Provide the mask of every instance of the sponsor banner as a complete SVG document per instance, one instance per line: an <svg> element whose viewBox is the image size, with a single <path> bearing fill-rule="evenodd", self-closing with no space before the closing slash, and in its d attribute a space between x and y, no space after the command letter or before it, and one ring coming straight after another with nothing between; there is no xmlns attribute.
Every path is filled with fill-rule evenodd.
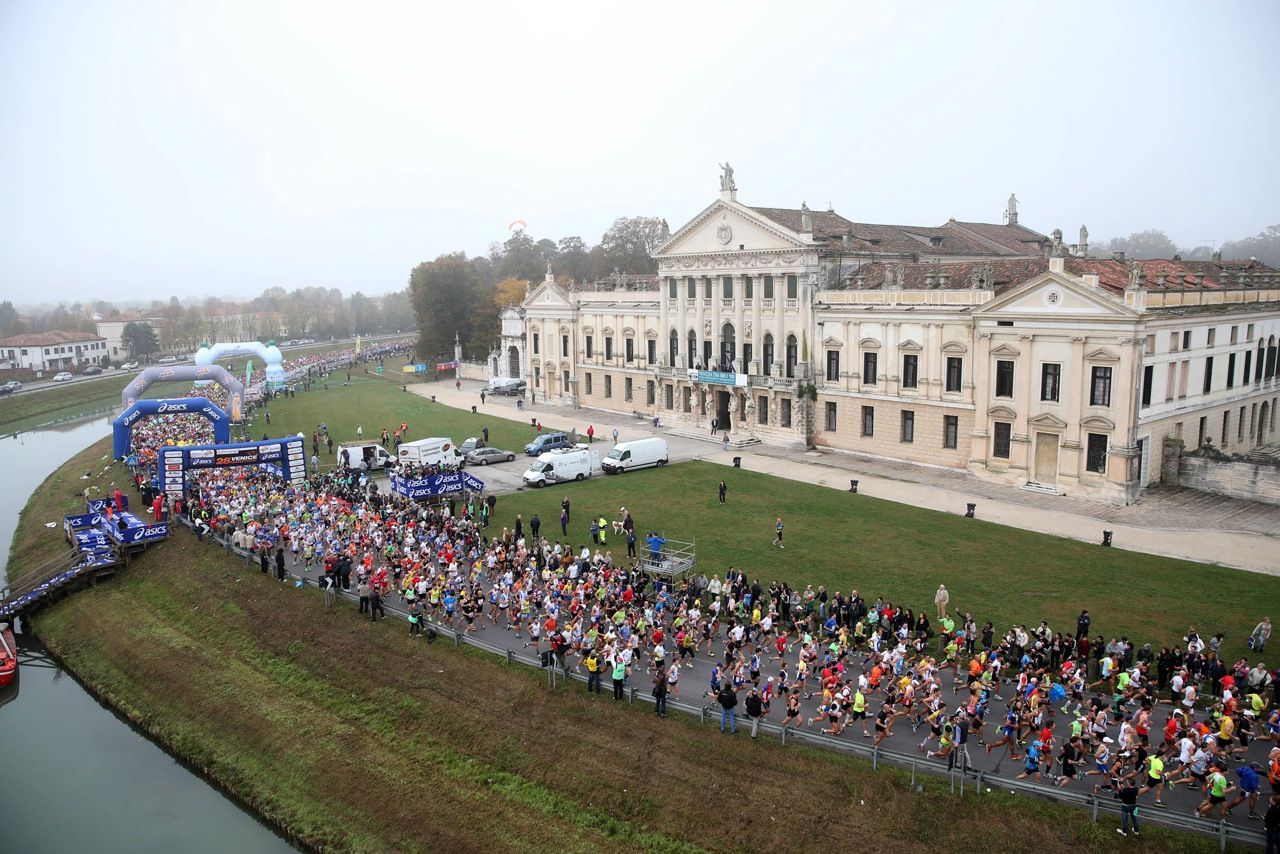
<svg viewBox="0 0 1280 854"><path fill-rule="evenodd" d="M170 524L166 521L147 524L130 525L123 532L113 527L108 529L117 542L128 544L151 542L167 538Z"/></svg>
<svg viewBox="0 0 1280 854"><path fill-rule="evenodd" d="M449 361L437 363L435 368L438 370L444 370L455 369L459 367L459 362L455 360L456 361Z"/></svg>
<svg viewBox="0 0 1280 854"><path fill-rule="evenodd" d="M239 447L224 449L215 449L214 466L227 466L255 464L261 460L261 449L257 447Z"/></svg>
<svg viewBox="0 0 1280 854"><path fill-rule="evenodd" d="M70 515L64 517L64 529L69 533L82 529L90 529L95 527L100 523L102 516L97 512L90 512L83 514Z"/></svg>
<svg viewBox="0 0 1280 854"><path fill-rule="evenodd" d="M747 374L738 374L731 372L697 370L691 369L687 371L690 380L703 383L741 387L746 387L748 378Z"/></svg>
<svg viewBox="0 0 1280 854"><path fill-rule="evenodd" d="M484 489L484 482L466 472L456 472L419 478L403 478L397 475L391 476L391 485L392 491L410 498L418 499L458 493L468 490L476 493Z"/></svg>
<svg viewBox="0 0 1280 854"><path fill-rule="evenodd" d="M106 506L113 501L108 498L100 498L96 499L91 499L87 502L86 509L88 513L98 513L104 511ZM128 495L121 495L122 508L127 510L129 507Z"/></svg>

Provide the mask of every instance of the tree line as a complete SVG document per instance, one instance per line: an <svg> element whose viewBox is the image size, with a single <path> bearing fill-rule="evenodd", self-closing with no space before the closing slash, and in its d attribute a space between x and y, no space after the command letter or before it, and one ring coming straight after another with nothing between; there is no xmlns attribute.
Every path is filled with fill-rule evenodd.
<svg viewBox="0 0 1280 854"><path fill-rule="evenodd" d="M536 240L523 230L516 230L505 242L492 244L487 255L468 257L464 252L448 253L414 267L409 276L409 291L419 330L418 356L425 360L452 358L456 333L467 359L483 360L499 336L499 315L503 306L523 301L528 286L543 279L549 263L557 281L563 285L603 280L617 272L628 274L655 273L657 268L651 253L668 237L667 223L660 218L639 216L617 218L596 244L589 247L580 236Z"/></svg>

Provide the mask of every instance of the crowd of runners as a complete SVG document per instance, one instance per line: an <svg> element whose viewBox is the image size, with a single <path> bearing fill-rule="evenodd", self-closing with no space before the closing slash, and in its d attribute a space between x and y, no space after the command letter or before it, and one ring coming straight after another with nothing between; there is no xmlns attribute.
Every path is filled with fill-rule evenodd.
<svg viewBox="0 0 1280 854"><path fill-rule="evenodd" d="M636 544L637 524L625 507L607 519L594 512L580 517L565 496L555 530L517 516L506 528L494 524L495 497L466 496L429 506L381 491L364 474L340 465L295 489L259 468L208 470L190 475L188 496L176 507L198 526L257 553L262 569L285 581L288 570L358 594L361 611L377 621L392 600L407 613L410 633L425 636L437 625L464 632L509 631L513 645L536 650L548 664L585 673L588 691L623 699L632 687L651 692L656 715L667 715L667 697L693 698L719 709L721 731L736 733L740 713L754 738L761 719L879 743L910 728L913 745L926 757L966 770L975 751L1004 753L1025 777L1049 785L1112 793L1122 802L1122 833L1138 833L1137 804L1161 807L1176 786L1199 792L1195 815L1222 819L1241 806L1257 819L1280 790L1280 679L1261 661L1272 627L1262 615L1248 640L1256 659L1225 660L1220 654L1224 636L1193 627L1162 647L1096 631L1086 610L1069 632L1047 625L998 627L968 612L954 613L944 586L929 609L914 610L887 599L759 580L730 567L719 575L669 580L651 570L661 559L661 539L650 543L649 561L616 558L608 542ZM135 433L144 459L158 442L200 440L180 417L148 423ZM591 545L571 545L569 530L590 531Z"/></svg>

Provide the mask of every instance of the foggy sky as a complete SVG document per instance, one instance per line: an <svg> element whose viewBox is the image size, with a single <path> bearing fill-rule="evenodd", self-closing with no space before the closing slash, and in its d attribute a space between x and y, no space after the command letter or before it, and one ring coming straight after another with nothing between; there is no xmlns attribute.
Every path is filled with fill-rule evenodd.
<svg viewBox="0 0 1280 854"><path fill-rule="evenodd" d="M1249 236L1280 219L1275 139L1280 139L1279 3L835 4L372 3L0 1L0 297L20 301L256 294L266 287L320 285L375 294L403 287L413 264L453 249L479 253L522 218L535 238L576 234L593 244L616 215L662 215L676 228L717 196L719 161L732 162L744 204L835 209L853 220L930 225L954 218L997 222L1010 191L1019 194L1022 223L1044 232L1060 226L1070 243L1085 222L1094 241L1144 228L1164 228L1180 246Z"/></svg>

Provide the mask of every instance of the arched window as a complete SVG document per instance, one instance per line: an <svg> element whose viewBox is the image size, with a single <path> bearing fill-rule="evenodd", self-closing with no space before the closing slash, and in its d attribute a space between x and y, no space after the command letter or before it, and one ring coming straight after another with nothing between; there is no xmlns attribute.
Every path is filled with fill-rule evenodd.
<svg viewBox="0 0 1280 854"><path fill-rule="evenodd" d="M798 355L797 338L793 335L789 335L786 340L786 352L785 375L788 378L794 378Z"/></svg>
<svg viewBox="0 0 1280 854"><path fill-rule="evenodd" d="M720 370L733 371L736 358L735 330L732 323L726 323L722 326L721 335Z"/></svg>
<svg viewBox="0 0 1280 854"><path fill-rule="evenodd" d="M687 367L691 369L695 367L695 361L697 350L697 335L696 331L691 329L688 334L687 361Z"/></svg>
<svg viewBox="0 0 1280 854"><path fill-rule="evenodd" d="M668 364L673 367L677 367L678 361L679 337L677 330L671 329L669 337L669 357Z"/></svg>
<svg viewBox="0 0 1280 854"><path fill-rule="evenodd" d="M763 347L763 373L766 377L772 375L773 365L775 360L774 355L775 348L773 335L768 333L764 336Z"/></svg>

